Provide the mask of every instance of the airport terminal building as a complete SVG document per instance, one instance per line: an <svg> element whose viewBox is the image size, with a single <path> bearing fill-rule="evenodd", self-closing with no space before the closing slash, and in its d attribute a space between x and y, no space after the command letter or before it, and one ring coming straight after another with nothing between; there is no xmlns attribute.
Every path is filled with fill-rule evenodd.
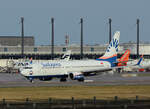
<svg viewBox="0 0 150 109"><path fill-rule="evenodd" d="M0 36L0 58L6 57L17 56L15 55L19 56L21 54L22 46L21 48L22 41L21 36ZM50 56L51 54L51 47L50 45L40 46L35 46L34 37L32 36L25 36L24 39L24 53L26 57L30 56L41 55ZM106 46L107 48L108 44L103 44L105 45L84 45L83 48L83 53L86 55L98 55L96 56L102 55L106 50ZM67 45L69 46L63 45L55 45L54 48L54 54L59 55L60 55L64 54L67 50L71 50L72 51L72 55L80 55L80 45L76 45L74 44L72 45ZM130 49L131 51L131 55L136 55L137 51L137 47L136 43L121 43L119 47L119 54L123 54L125 50ZM142 54L149 56L147 57L150 57L150 44L144 44L144 43L139 45L139 52L140 56Z"/></svg>
<svg viewBox="0 0 150 109"><path fill-rule="evenodd" d="M22 44L22 40L21 36L0 36L0 46L20 46ZM24 39L24 45L27 46L34 46L34 37L32 36L25 36Z"/></svg>

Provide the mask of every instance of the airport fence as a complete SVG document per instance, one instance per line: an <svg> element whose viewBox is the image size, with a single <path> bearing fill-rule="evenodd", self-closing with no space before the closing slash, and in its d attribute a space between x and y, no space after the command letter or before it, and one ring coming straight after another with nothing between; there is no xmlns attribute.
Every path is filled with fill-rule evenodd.
<svg viewBox="0 0 150 109"><path fill-rule="evenodd" d="M150 99L139 99L138 95L137 97L136 95L135 99L119 99L119 97L117 96L113 97L115 98L111 100L104 100L96 99L95 95L92 99L76 99L73 97L70 99L53 99L51 98L47 99L33 100L28 98L20 100L16 99L17 100L3 99L0 102L0 109L100 109L98 108L103 109L150 109Z"/></svg>

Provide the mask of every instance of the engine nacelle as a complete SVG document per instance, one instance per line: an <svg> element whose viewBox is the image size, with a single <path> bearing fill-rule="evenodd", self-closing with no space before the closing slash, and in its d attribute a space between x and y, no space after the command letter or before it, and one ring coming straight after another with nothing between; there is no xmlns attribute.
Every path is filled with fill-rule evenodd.
<svg viewBox="0 0 150 109"><path fill-rule="evenodd" d="M72 80L84 81L84 75L80 72L72 72L74 73L70 73L69 76Z"/></svg>

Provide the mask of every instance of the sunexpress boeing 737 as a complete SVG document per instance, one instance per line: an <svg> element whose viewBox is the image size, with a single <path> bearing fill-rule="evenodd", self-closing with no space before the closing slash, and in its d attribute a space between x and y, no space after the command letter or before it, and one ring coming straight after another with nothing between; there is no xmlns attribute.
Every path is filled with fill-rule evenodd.
<svg viewBox="0 0 150 109"><path fill-rule="evenodd" d="M70 77L71 79L80 81L84 81L84 76L92 76L93 74L93 72L99 72L112 70L116 65L118 48L119 42L120 33L118 30L114 35L112 40L107 49L104 55L101 57L95 60L76 60L62 61L58 61L60 60L53 62L45 62L37 64L32 64L29 66L24 68L21 72L21 74L27 78L32 82L34 78L35 79L46 80L50 80L55 77L58 78L60 78L60 81L66 81L66 78Z"/></svg>

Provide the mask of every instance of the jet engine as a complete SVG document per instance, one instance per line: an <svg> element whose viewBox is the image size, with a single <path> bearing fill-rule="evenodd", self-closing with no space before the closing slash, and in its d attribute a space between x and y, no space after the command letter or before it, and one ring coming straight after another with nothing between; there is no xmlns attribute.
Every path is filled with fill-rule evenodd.
<svg viewBox="0 0 150 109"><path fill-rule="evenodd" d="M84 81L84 75L80 72L72 72L74 73L70 73L69 76L72 80Z"/></svg>

